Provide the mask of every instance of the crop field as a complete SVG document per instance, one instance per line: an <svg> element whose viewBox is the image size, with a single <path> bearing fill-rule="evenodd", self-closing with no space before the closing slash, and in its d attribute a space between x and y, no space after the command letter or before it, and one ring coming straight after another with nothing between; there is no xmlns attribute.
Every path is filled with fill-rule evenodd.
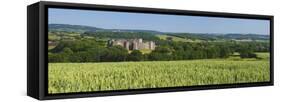
<svg viewBox="0 0 281 102"><path fill-rule="evenodd" d="M111 90L133 89L150 88L170 87L183 86L205 85L216 84L242 83L249 82L260 82L269 81L270 79L269 61L263 60L236 61L232 60L224 59L205 59L201 60L173 61L161 61L127 62L114 62L92 63L49 63L48 76L48 93L53 94L59 93L78 92L100 91Z"/></svg>

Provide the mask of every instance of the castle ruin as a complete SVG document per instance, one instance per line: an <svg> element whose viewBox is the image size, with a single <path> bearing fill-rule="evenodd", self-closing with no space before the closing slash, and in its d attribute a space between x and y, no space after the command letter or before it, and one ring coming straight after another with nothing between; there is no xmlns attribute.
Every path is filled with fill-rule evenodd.
<svg viewBox="0 0 281 102"><path fill-rule="evenodd" d="M112 39L108 41L108 46L116 46L118 45L123 47L127 49L128 50L141 50L143 49L154 50L156 46L155 43L156 42L150 41L144 42L141 38L139 39Z"/></svg>

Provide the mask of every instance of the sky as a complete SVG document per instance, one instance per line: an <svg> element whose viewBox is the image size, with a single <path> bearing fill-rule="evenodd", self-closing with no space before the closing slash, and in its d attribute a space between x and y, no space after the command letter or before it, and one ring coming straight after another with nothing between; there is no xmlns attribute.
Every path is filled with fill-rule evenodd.
<svg viewBox="0 0 281 102"><path fill-rule="evenodd" d="M102 11L89 10L67 9L49 8L48 18L49 24L61 24L82 25L91 26L100 28L111 29L133 29L150 30L154 30L164 32L173 32L206 33L224 33L222 34L231 33L257 34L269 35L270 31L270 20L244 19L233 18L211 17L193 16L171 15L159 14L137 13L120 12Z"/></svg>

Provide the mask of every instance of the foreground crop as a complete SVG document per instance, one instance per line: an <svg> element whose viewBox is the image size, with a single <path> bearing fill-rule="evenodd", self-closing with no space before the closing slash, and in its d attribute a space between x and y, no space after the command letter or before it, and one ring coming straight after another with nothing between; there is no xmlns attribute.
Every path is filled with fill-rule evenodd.
<svg viewBox="0 0 281 102"><path fill-rule="evenodd" d="M187 86L201 85L222 84L239 83L254 82L262 82L270 80L269 61L262 60L250 61L242 61L220 60L192 60L190 61L162 61L140 62L128 62L106 63L49 63L48 76L48 92L52 94L57 93L80 92L115 90L129 89L152 88L166 87Z"/></svg>

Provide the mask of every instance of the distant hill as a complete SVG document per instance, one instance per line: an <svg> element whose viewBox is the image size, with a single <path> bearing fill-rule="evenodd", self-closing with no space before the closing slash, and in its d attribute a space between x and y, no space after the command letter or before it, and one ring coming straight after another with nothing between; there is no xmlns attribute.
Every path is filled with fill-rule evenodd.
<svg viewBox="0 0 281 102"><path fill-rule="evenodd" d="M168 35L173 36L174 36L187 39L192 39L209 40L215 40L220 39L235 40L233 39L238 40L269 40L270 36L268 35L252 34L212 34L196 33L171 33Z"/></svg>
<svg viewBox="0 0 281 102"><path fill-rule="evenodd" d="M142 30L126 29L107 29L94 27L90 26L78 25L60 24L49 24L48 27L49 27L49 31L57 31L72 32L84 33L85 32L142 32L157 33L159 34L163 32L161 32L152 30Z"/></svg>
<svg viewBox="0 0 281 102"><path fill-rule="evenodd" d="M99 32L117 32L136 33L148 33L157 35L161 34L178 37L186 39L194 39L207 40L226 39L230 39L243 40L247 39L248 40L269 40L269 35L250 34L230 34L232 33L226 34L216 34L198 33L175 33L171 32L167 33L168 32L162 32L154 30L147 30L129 29L107 29L94 27L90 26L78 25L60 24L49 24L48 27L49 27L49 31L56 31L71 32L75 32L79 33L92 32L92 33Z"/></svg>
<svg viewBox="0 0 281 102"><path fill-rule="evenodd" d="M71 32L75 32L82 33L90 31L90 32L94 32L99 30L103 30L102 28L98 28L89 26L76 25L62 24L50 24L48 25L49 31L58 31Z"/></svg>
<svg viewBox="0 0 281 102"><path fill-rule="evenodd" d="M224 37L222 38L231 39L245 39L260 40L268 40L270 38L269 35L265 35L251 34L226 34L224 35L220 35Z"/></svg>

